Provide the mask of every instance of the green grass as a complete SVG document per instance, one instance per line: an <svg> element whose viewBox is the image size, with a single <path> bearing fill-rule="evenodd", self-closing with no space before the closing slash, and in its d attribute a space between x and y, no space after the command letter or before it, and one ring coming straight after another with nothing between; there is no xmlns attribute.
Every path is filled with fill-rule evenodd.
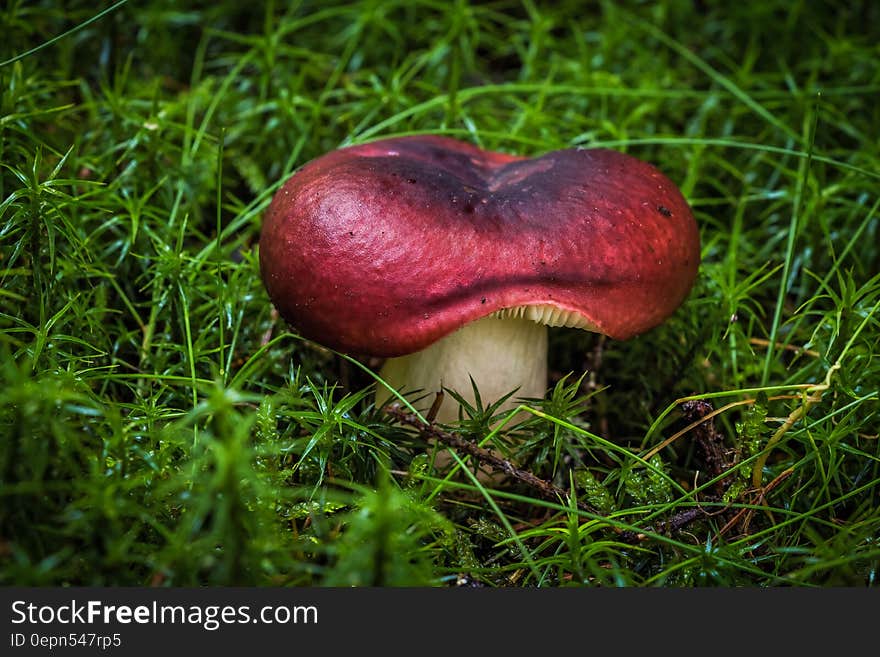
<svg viewBox="0 0 880 657"><path fill-rule="evenodd" d="M0 17L0 398L0 583L38 585L281 585L690 586L877 586L880 566L880 71L880 6L872 2L661 3L411 2L294 3L172 2L121 2L99 17L93 3L8 2ZM682 187L700 225L703 248L699 279L689 299L667 323L636 339L617 343L586 332L558 329L551 336L551 391L528 406L527 420L492 431L491 410L480 409L449 432L507 450L518 466L566 492L553 500L515 479L491 487L471 476L466 452L454 474L429 468L424 435L371 407L376 362L343 357L295 335L273 314L256 265L261 217L278 185L303 162L335 148L376 137L441 132L493 149L528 154L572 146L617 148L654 163ZM684 398L704 402L712 423L693 426ZM701 450L713 440L723 442L723 468L712 470Z"/></svg>

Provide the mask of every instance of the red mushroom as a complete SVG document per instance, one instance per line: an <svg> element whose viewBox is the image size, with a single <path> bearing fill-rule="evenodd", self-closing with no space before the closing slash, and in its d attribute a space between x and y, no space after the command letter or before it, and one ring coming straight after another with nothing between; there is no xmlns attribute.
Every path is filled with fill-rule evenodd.
<svg viewBox="0 0 880 657"><path fill-rule="evenodd" d="M345 353L387 357L380 376L403 394L422 390L428 407L442 385L471 399L471 376L487 404L516 389L518 397L543 397L547 383L547 326L579 327L623 340L657 326L681 304L695 280L700 257L698 229L688 205L675 185L652 165L616 151L600 149L565 149L529 159L482 150L472 145L437 135L388 139L333 151L306 164L278 191L267 212L260 241L261 272L269 295L282 317L306 337ZM447 398L437 419L445 422L457 416L457 405ZM380 387L377 403L391 395Z"/></svg>

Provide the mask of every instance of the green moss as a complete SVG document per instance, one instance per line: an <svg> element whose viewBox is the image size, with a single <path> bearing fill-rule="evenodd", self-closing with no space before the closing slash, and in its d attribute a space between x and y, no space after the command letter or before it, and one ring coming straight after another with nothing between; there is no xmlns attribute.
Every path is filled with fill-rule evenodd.
<svg viewBox="0 0 880 657"><path fill-rule="evenodd" d="M649 3L415 2L192 4L160 1L116 4L99 16L91 3L12 2L0 15L0 455L0 584L448 585L463 578L492 586L629 585L876 585L880 554L880 407L880 199L877 3ZM493 483L430 468L427 440L371 408L371 362L341 357L295 335L273 314L258 273L260 219L275 189L297 166L329 150L375 137L440 132L490 148L529 155L563 147L612 147L653 162L680 185L695 211L703 242L699 280L688 300L669 321L640 338L618 343L572 329L551 332L551 390L516 422L492 434L494 409L475 408L458 433L478 441L486 438L534 475L573 493L577 503L510 479ZM735 459L722 474L726 490L719 499L677 401L698 397L720 410L712 424ZM830 386L768 451L767 441L803 402L803 391L827 379ZM752 468L764 458L760 481L767 491L752 490ZM696 508L706 512L670 530Z"/></svg>

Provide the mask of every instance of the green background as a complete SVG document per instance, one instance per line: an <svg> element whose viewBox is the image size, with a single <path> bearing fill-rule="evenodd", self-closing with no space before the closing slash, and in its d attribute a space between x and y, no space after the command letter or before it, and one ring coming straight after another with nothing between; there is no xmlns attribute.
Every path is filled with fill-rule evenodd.
<svg viewBox="0 0 880 657"><path fill-rule="evenodd" d="M876 586L880 551L880 451L878 437L880 258L880 153L880 5L872 2L460 2L219 2L118 2L99 15L90 2L8 2L0 16L0 584L54 585L691 586ZM261 217L274 191L299 165L332 149L384 136L443 133L495 150L531 155L568 147L611 147L654 163L682 188L700 225L703 263L692 295L668 322L639 338L617 343L574 329L552 331L550 392L521 425L492 434L494 444L524 469L568 492L554 500L518 480L489 487L461 470L449 476L427 467L425 438L371 407L374 361L335 354L295 335L273 314L256 266ZM707 478L699 430L689 429L679 401L686 396L710 403L726 459L721 472ZM493 409L478 408L450 431L467 440L487 437Z"/></svg>

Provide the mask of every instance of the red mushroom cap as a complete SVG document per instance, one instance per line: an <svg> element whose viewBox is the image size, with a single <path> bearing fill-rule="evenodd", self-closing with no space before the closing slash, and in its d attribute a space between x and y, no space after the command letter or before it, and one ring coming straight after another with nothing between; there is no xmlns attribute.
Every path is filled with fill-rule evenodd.
<svg viewBox="0 0 880 657"><path fill-rule="evenodd" d="M620 152L602 149L565 149L530 159L482 150L470 144L438 136L416 136L383 140L333 151L306 164L281 187L267 211L260 241L260 262L264 283L281 316L305 336L342 352L392 357L418 351L467 323L500 310L525 306L547 306L579 315L582 324L618 340L634 336L659 324L681 304L695 280L700 256L698 230L687 202L673 183L652 165Z"/></svg>

